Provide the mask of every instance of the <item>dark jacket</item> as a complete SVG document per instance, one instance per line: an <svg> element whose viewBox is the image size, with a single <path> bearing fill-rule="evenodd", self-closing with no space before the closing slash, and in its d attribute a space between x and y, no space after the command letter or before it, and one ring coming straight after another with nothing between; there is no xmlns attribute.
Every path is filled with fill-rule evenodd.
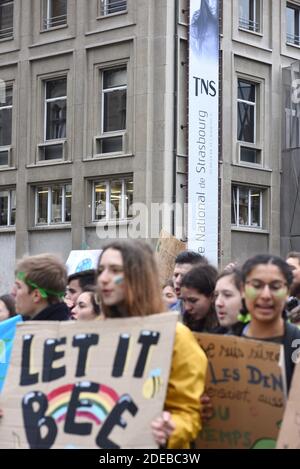
<svg viewBox="0 0 300 469"><path fill-rule="evenodd" d="M300 329L286 320L284 323L285 326L282 344L284 348L285 363L285 367L287 387L287 391L289 391L291 384L295 364L293 360L293 354L299 346L296 342L293 347L293 341L296 339L300 340ZM236 329L235 327L234 335L242 336L242 332L246 324L238 323Z"/></svg>
<svg viewBox="0 0 300 469"><path fill-rule="evenodd" d="M213 335L214 334L225 335L232 335L241 336L243 330L246 325L247 324L240 322L238 322L228 327L226 327L219 325L212 330Z"/></svg>
<svg viewBox="0 0 300 469"><path fill-rule="evenodd" d="M299 343L295 343L293 347L292 344L295 339L300 339L300 329L296 326L286 321L285 324L285 331L284 335L283 342L285 357L286 378L287 380L287 389L289 390L291 384L295 363L292 358L293 354L297 349L299 347Z"/></svg>
<svg viewBox="0 0 300 469"><path fill-rule="evenodd" d="M43 321L62 321L69 320L69 310L67 306L64 302L60 302L60 303L51 304L40 312L38 315L33 318L27 317L23 317L24 320Z"/></svg>

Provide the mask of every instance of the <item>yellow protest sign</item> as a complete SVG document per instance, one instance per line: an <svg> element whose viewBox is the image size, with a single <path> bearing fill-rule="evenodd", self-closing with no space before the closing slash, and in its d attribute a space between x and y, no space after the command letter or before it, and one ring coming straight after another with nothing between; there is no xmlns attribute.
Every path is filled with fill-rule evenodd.
<svg viewBox="0 0 300 469"><path fill-rule="evenodd" d="M209 362L206 384L206 392L211 399L214 409L213 418L203 425L203 429L197 441L197 448L216 448L243 449L274 448L276 443L284 408L284 384L279 364L281 345L273 343L253 340L232 336L205 334L195 334L199 343L206 352Z"/></svg>

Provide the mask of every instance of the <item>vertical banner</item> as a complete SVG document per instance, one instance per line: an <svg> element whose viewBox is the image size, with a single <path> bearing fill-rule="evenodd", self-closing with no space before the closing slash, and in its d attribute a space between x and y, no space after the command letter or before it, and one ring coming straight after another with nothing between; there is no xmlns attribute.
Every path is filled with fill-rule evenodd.
<svg viewBox="0 0 300 469"><path fill-rule="evenodd" d="M219 21L218 0L190 0L189 56L189 163L188 186L188 248L208 257L209 261L217 265L218 257L218 107L219 41Z"/></svg>

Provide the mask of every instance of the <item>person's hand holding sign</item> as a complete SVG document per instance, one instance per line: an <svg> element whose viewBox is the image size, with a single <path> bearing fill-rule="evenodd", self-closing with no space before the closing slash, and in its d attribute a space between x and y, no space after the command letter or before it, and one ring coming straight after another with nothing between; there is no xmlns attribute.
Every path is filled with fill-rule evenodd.
<svg viewBox="0 0 300 469"><path fill-rule="evenodd" d="M205 393L201 396L200 400L201 406L200 414L201 412L201 419L202 423L207 423L213 416L214 412L213 405L212 405L210 397L206 394Z"/></svg>
<svg viewBox="0 0 300 469"><path fill-rule="evenodd" d="M153 436L157 444L161 446L165 446L167 442L168 439L171 435L175 429L175 425L172 419L170 412L164 411L161 416L152 421L151 427Z"/></svg>

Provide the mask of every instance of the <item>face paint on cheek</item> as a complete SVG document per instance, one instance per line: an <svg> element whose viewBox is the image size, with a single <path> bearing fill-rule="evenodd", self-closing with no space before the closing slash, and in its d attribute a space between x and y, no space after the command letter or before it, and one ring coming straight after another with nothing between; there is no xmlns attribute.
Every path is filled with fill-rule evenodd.
<svg viewBox="0 0 300 469"><path fill-rule="evenodd" d="M120 276L115 277L114 282L117 285L119 285L123 283L124 281L124 276L122 275L118 275Z"/></svg>
<svg viewBox="0 0 300 469"><path fill-rule="evenodd" d="M258 291L254 288L251 286L246 286L245 289L245 298L250 300L254 300L256 299L258 295Z"/></svg>
<svg viewBox="0 0 300 469"><path fill-rule="evenodd" d="M273 292L274 297L278 298L279 299L285 299L285 298L287 294L287 289L288 288L284 287L280 289L275 292Z"/></svg>

